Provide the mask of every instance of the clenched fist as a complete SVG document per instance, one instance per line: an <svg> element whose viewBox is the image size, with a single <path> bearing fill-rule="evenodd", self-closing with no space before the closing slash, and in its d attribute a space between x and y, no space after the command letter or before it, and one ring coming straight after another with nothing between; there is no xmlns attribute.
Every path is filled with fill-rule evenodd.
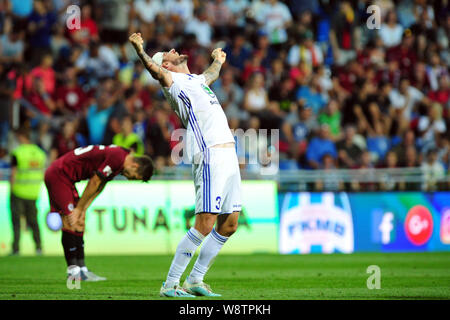
<svg viewBox="0 0 450 320"><path fill-rule="evenodd" d="M216 48L212 53L211 55L214 60L218 60L222 65L225 62L226 58L226 53L221 49L223 48Z"/></svg>
<svg viewBox="0 0 450 320"><path fill-rule="evenodd" d="M141 33L133 33L129 38L129 40L134 47L136 51L140 51L143 50L143 44L144 42L142 38Z"/></svg>

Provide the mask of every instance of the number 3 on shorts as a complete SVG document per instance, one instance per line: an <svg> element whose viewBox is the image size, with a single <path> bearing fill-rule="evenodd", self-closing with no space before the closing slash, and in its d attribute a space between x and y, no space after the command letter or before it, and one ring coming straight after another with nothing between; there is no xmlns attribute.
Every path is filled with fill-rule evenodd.
<svg viewBox="0 0 450 320"><path fill-rule="evenodd" d="M217 198L216 196L216 209L219 210L220 210L220 206L221 198L219 195Z"/></svg>

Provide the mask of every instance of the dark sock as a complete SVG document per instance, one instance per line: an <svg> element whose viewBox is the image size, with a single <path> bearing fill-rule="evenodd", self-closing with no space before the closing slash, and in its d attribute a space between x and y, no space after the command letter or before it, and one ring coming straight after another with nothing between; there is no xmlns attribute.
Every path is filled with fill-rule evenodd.
<svg viewBox="0 0 450 320"><path fill-rule="evenodd" d="M84 258L85 257L84 252L84 240L83 235L78 237L77 238L77 264L81 269L81 267L85 267L85 263Z"/></svg>
<svg viewBox="0 0 450 320"><path fill-rule="evenodd" d="M62 232L62 243L64 251L65 258L67 263L67 266L73 265L77 265L77 238L80 238L79 237L72 233L64 230Z"/></svg>

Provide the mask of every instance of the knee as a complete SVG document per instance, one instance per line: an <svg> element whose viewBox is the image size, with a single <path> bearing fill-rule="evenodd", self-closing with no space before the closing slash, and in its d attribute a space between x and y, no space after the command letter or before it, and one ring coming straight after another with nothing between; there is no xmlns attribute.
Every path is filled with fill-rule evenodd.
<svg viewBox="0 0 450 320"><path fill-rule="evenodd" d="M211 231L215 223L216 219L215 217L207 217L202 218L197 218L195 222L194 228L204 236L207 236Z"/></svg>
<svg viewBox="0 0 450 320"><path fill-rule="evenodd" d="M238 223L237 222L233 222L231 223L221 224L223 225L219 226L217 232L221 235L227 237L229 237L235 233L238 227Z"/></svg>

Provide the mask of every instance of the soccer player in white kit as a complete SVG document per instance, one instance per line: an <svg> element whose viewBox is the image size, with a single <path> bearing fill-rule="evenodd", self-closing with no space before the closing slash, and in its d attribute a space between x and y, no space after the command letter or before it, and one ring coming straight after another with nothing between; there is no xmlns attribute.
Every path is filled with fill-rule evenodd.
<svg viewBox="0 0 450 320"><path fill-rule="evenodd" d="M203 282L204 276L222 247L228 239L237 229L239 213L241 209L241 180L234 139L219 101L209 86L213 82L218 78L221 67L226 58L226 54L219 47L212 52L213 63L202 75L191 74L187 65L188 56L179 54L173 49L168 52L157 52L151 59L143 50L143 40L140 33L133 33L129 39L146 68L161 85L165 96L187 130L186 139L186 151L192 162L196 197L195 202L195 223L179 243L166 279L160 290L160 295L167 297L192 297L197 295L210 296L221 296L213 292L208 285ZM191 272L181 288L180 279L196 250L202 244L199 255Z"/></svg>

